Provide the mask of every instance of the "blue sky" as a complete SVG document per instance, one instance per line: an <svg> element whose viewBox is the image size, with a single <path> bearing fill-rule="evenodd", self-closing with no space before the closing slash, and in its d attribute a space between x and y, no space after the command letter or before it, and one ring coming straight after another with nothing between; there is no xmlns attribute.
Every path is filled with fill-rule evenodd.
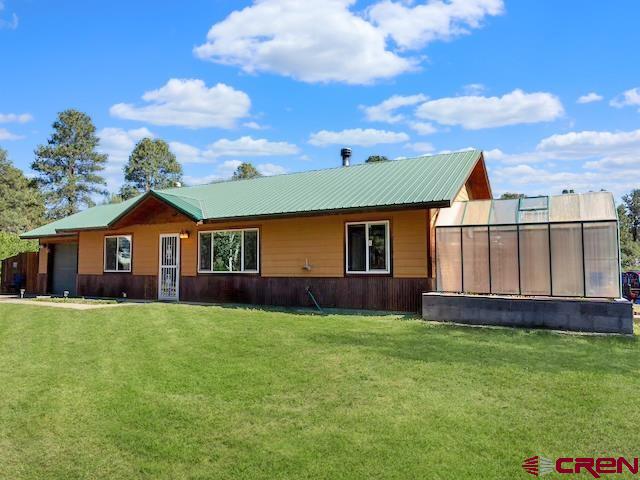
<svg viewBox="0 0 640 480"><path fill-rule="evenodd" d="M106 176L112 191L120 187L122 167L137 139L150 135L167 140L183 165L186 183L200 183L228 177L239 161L251 161L267 174L338 166L340 146L351 146L355 163L374 153L394 158L473 147L485 150L494 192L559 193L564 187L582 191L608 189L619 195L637 186L640 145L640 63L638 59L640 4L635 0L608 2L525 0L378 1L318 0L209 1L63 2L24 0L0 0L0 142L16 165L28 172L36 146L47 141L56 112L77 107L93 118L109 161Z"/></svg>

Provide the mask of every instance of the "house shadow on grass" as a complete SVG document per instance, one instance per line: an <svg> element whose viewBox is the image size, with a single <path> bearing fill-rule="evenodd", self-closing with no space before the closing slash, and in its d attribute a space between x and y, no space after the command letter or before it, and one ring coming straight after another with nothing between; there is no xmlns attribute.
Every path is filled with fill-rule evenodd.
<svg viewBox="0 0 640 480"><path fill-rule="evenodd" d="M640 343L637 337L619 336L581 336L541 330L472 328L447 324L430 324L417 322L404 330L385 333L379 331L358 333L350 331L315 334L310 340L323 344L330 344L366 350L377 354L399 359L438 364L465 364L482 367L500 367L508 364L523 370L554 373L565 372L576 372L636 375L640 357Z"/></svg>
<svg viewBox="0 0 640 480"><path fill-rule="evenodd" d="M176 305L184 305L208 307L216 307L225 309L242 310L249 310L290 314L294 315L327 317L335 315L347 316L370 317L375 317L386 316L404 320L416 320L422 318L416 313L387 311L365 310L330 308L322 308L321 312L317 308L309 307L291 307L264 305L233 303L213 303L191 302L180 302Z"/></svg>

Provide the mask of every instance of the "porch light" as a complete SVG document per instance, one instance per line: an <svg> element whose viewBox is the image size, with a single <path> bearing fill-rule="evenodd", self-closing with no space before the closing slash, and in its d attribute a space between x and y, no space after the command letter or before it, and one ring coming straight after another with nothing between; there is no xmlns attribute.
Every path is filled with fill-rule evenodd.
<svg viewBox="0 0 640 480"><path fill-rule="evenodd" d="M184 230L180 232L179 237L181 239L188 239L190 235L189 231L185 230Z"/></svg>

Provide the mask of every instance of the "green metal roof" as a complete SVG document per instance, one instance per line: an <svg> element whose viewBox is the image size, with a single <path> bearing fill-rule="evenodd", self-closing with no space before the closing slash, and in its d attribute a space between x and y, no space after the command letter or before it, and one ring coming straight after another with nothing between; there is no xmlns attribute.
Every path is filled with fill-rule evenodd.
<svg viewBox="0 0 640 480"><path fill-rule="evenodd" d="M124 215L146 196L151 195L161 199L196 221L208 219L233 219L268 216L304 214L332 211L429 204L450 204L464 184L481 155L481 150L468 151L373 163L242 180L229 181L199 186L176 188L153 191L122 203L94 207L23 234L22 238L35 238L79 230L105 228Z"/></svg>

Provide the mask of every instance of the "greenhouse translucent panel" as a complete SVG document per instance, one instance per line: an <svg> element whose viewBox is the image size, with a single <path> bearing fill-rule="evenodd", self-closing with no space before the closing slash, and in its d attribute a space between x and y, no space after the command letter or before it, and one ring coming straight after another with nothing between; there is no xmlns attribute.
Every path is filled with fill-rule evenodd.
<svg viewBox="0 0 640 480"><path fill-rule="evenodd" d="M616 214L614 202L612 194L608 192L594 192L580 195L580 207L582 218L582 220L616 220Z"/></svg>
<svg viewBox="0 0 640 480"><path fill-rule="evenodd" d="M519 223L544 223L548 222L548 210L523 210L519 211Z"/></svg>
<svg viewBox="0 0 640 480"><path fill-rule="evenodd" d="M581 219L580 206L580 196L575 194L565 194L550 197L549 214L549 220L552 222L577 221Z"/></svg>
<svg viewBox="0 0 640 480"><path fill-rule="evenodd" d="M520 225L520 275L522 294L527 295L550 295L550 282L549 241L548 225Z"/></svg>
<svg viewBox="0 0 640 480"><path fill-rule="evenodd" d="M618 270L617 227L615 222L605 222L601 223L584 223L584 253L586 284L586 295L592 297L599 297L616 298L620 296L619 287L620 280Z"/></svg>
<svg viewBox="0 0 640 480"><path fill-rule="evenodd" d="M490 200L483 200L479 201L468 202L467 205L463 221L463 225L485 225L489 222L489 217L492 201Z"/></svg>
<svg viewBox="0 0 640 480"><path fill-rule="evenodd" d="M582 248L582 241L581 224L576 223L574 224L558 224L550 226L551 243L552 275L552 294L559 296L584 296L584 282Z"/></svg>
<svg viewBox="0 0 640 480"><path fill-rule="evenodd" d="M490 293L489 274L489 240L487 227L466 227L462 229L463 263L463 291L473 293Z"/></svg>
<svg viewBox="0 0 640 480"><path fill-rule="evenodd" d="M520 201L520 207L519 205L520 210L527 210L548 209L548 197L543 196L539 197L521 198Z"/></svg>
<svg viewBox="0 0 640 480"><path fill-rule="evenodd" d="M490 235L491 293L506 294L519 294L519 276L517 234L516 225L505 227L490 227Z"/></svg>
<svg viewBox="0 0 640 480"><path fill-rule="evenodd" d="M448 208L441 208L439 211L436 223L436 226L457 226L462 223L462 219L464 215L464 211L466 206L466 202L455 202Z"/></svg>
<svg viewBox="0 0 640 480"><path fill-rule="evenodd" d="M492 206L489 221L490 224L514 224L517 222L517 218L519 199L509 199L507 200L494 200Z"/></svg>
<svg viewBox="0 0 640 480"><path fill-rule="evenodd" d="M452 292L460 292L462 288L461 240L461 228L438 228L436 231L436 259L437 287L439 291Z"/></svg>

